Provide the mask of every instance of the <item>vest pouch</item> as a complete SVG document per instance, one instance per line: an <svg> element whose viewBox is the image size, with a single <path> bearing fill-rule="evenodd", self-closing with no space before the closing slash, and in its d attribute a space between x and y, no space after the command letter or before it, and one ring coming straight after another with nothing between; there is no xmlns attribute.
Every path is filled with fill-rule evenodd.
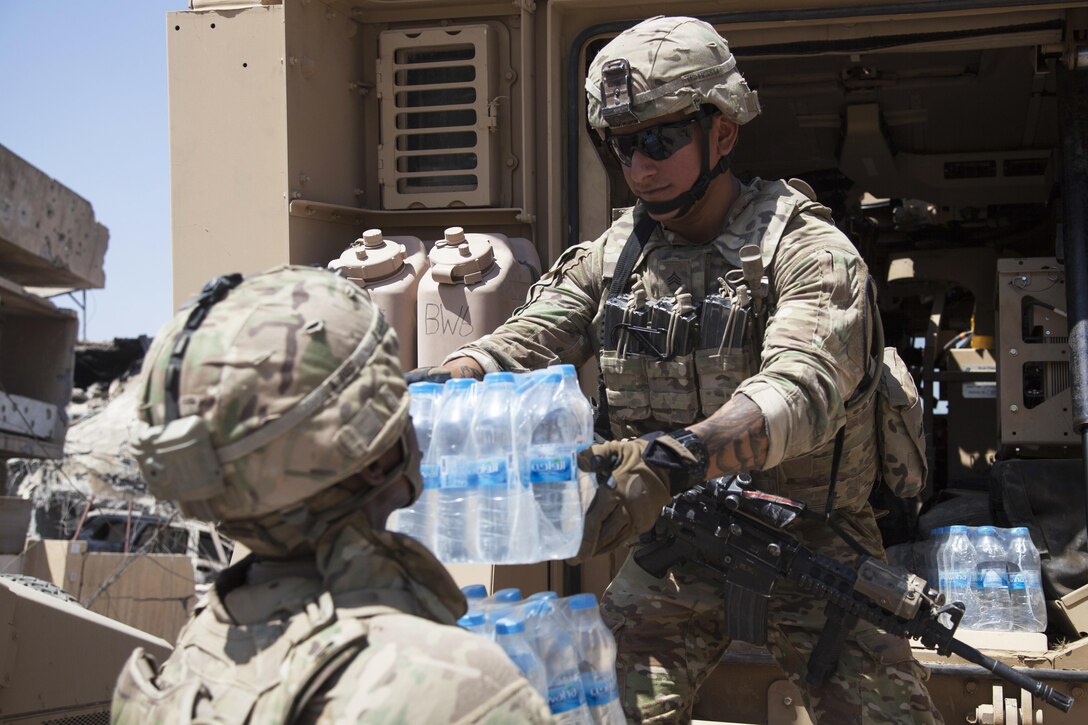
<svg viewBox="0 0 1088 725"><path fill-rule="evenodd" d="M698 381L698 395L703 417L709 417L730 399L738 386L752 374L752 370L747 353L742 349L724 349L719 356L717 347L696 351L694 358Z"/></svg>
<svg viewBox="0 0 1088 725"><path fill-rule="evenodd" d="M650 398L646 369L648 358L638 355L619 355L614 351L602 351L599 360L602 373L604 377L610 419L617 421L631 422L645 420L650 417Z"/></svg>
<svg viewBox="0 0 1088 725"><path fill-rule="evenodd" d="M649 400L653 418L664 423L687 424L696 421L699 413L699 403L694 356L689 354L667 361L647 360L646 371L649 394Z"/></svg>
<svg viewBox="0 0 1088 725"><path fill-rule="evenodd" d="M164 689L156 685L155 678L158 667L156 661L141 648L137 648L123 667L116 686L111 707L113 722L146 722L151 723L168 722L184 725L192 720L202 688L201 680L193 678L182 684Z"/></svg>
<svg viewBox="0 0 1088 725"><path fill-rule="evenodd" d="M912 376L894 347L885 347L880 383L877 388L877 440L882 466L883 481L897 497L908 498L919 495L928 477L928 463L926 457L922 402Z"/></svg>

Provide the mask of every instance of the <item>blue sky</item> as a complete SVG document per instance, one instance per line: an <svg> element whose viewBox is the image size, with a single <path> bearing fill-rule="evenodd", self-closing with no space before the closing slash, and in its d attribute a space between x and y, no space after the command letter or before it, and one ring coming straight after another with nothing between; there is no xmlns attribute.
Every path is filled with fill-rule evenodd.
<svg viewBox="0 0 1088 725"><path fill-rule="evenodd" d="M186 0L70 0L62 3L43 0L0 0L0 143L90 201L100 222L110 230L105 289L88 292L87 338L93 340L152 335L171 313L169 145L166 51L166 12L187 8ZM53 299L59 306L73 306L63 298Z"/></svg>

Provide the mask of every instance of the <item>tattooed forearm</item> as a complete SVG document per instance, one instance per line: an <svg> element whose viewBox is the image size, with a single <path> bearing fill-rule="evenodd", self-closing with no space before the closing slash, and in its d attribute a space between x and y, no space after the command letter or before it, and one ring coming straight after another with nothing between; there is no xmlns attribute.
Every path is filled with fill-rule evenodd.
<svg viewBox="0 0 1088 725"><path fill-rule="evenodd" d="M456 377L467 378L472 378L478 380L482 380L484 376L484 372L477 367L472 365L462 365L460 368L460 374Z"/></svg>
<svg viewBox="0 0 1088 725"><path fill-rule="evenodd" d="M707 449L709 456L708 478L760 469L766 459L769 445L764 417L759 407L744 395L737 395L720 408L710 418L687 427L701 438Z"/></svg>
<svg viewBox="0 0 1088 725"><path fill-rule="evenodd" d="M464 356L449 361L446 366L449 371L451 376L455 378L470 378L478 380L482 380L484 376L484 371L478 362L474 359L468 356Z"/></svg>

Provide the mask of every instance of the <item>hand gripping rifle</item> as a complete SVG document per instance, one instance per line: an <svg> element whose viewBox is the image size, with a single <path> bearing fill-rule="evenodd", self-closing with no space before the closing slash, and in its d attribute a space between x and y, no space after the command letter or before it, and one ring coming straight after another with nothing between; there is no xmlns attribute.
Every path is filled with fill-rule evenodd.
<svg viewBox="0 0 1088 725"><path fill-rule="evenodd" d="M831 524L861 556L856 570L806 548L787 530L799 518L827 519L806 510L804 504L751 489L751 477L743 475L713 479L676 496L664 509L653 534L653 541L634 555L637 563L654 576L663 577L670 567L691 560L722 574L729 603L725 612L732 637L762 645L766 639L766 604L779 577L793 582L802 590L825 600L827 621L809 661L808 683L818 685L835 670L844 638L861 618L898 637L914 638L943 656L957 655L1030 692L1066 713L1074 699L992 658L953 637L965 610L963 602L943 603L943 596L918 576L895 568L869 555L837 526ZM600 478L607 478L612 462L599 456L593 462Z"/></svg>

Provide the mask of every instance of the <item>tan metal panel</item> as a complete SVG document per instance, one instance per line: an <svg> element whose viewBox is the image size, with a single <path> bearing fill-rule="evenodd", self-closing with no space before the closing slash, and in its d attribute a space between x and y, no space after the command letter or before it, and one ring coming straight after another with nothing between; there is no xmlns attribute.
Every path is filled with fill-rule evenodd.
<svg viewBox="0 0 1088 725"><path fill-rule="evenodd" d="M287 195L288 185L284 21L284 6L269 6L229 12L176 12L167 15L170 107L174 305L179 306L213 276L231 272L256 272L289 261Z"/></svg>
<svg viewBox="0 0 1088 725"><path fill-rule="evenodd" d="M0 719L7 723L68 722L67 716L87 715L99 718L107 714L117 676L133 649L140 646L161 661L170 653L168 642L73 604L5 579L0 579L0 631L4 644L0 649Z"/></svg>
<svg viewBox="0 0 1088 725"><path fill-rule="evenodd" d="M1007 446L1046 445L1078 447L1070 413L1071 393L1068 373L1070 356L1067 335L1065 269L1053 258L999 259L997 264L998 320L998 403L1001 443Z"/></svg>
<svg viewBox="0 0 1088 725"><path fill-rule="evenodd" d="M280 109L287 119L287 193L290 201L303 200L349 208L364 204L367 163L375 164L376 110L372 81L364 73L364 56L376 54L373 46L368 46L357 22L347 15L318 3L285 3L286 105ZM289 261L298 264L325 264L359 236L364 228L347 228L337 224L324 224L311 216L289 219ZM376 192L369 197L377 204Z"/></svg>

